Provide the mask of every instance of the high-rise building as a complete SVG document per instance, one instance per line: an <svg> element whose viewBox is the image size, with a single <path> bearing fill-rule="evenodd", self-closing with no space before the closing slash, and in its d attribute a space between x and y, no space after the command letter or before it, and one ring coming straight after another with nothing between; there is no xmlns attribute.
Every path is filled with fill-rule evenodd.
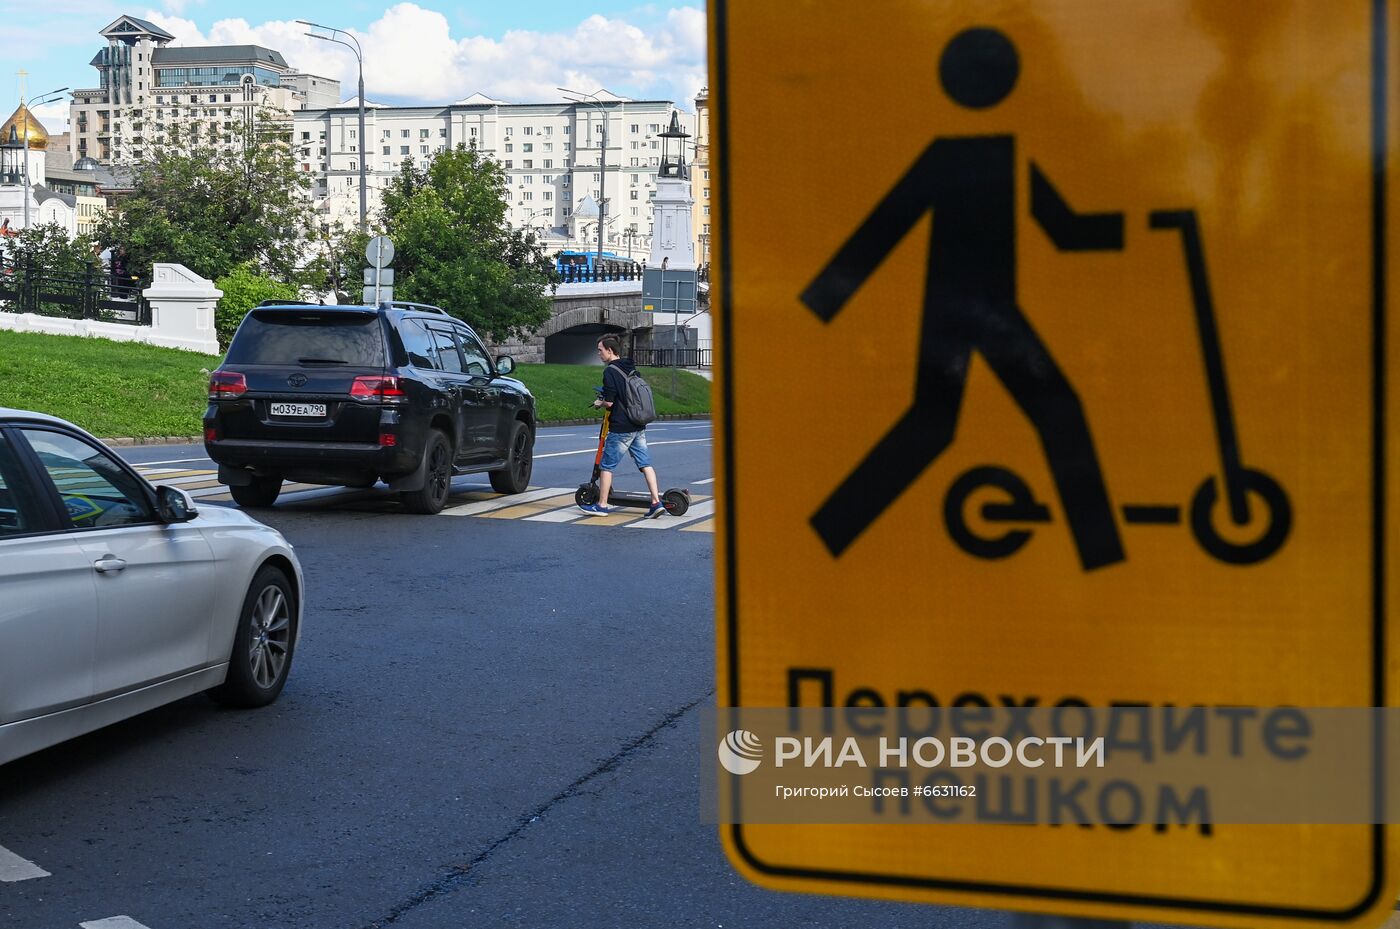
<svg viewBox="0 0 1400 929"><path fill-rule="evenodd" d="M232 144L234 127L250 128L255 120L269 117L289 126L292 113L307 106L323 106L340 98L338 80L295 72L279 52L256 45L185 47L172 45L177 37L147 21L124 14L99 33L108 43L90 62L99 72L100 87L74 91L70 111L71 150L75 158L89 157L103 164L139 163L158 143L194 133L215 144Z"/></svg>
<svg viewBox="0 0 1400 929"><path fill-rule="evenodd" d="M607 198L604 248L641 261L651 247L652 205L661 153L660 135L676 111L673 102L631 100L599 92L597 104L568 102L512 104L477 94L447 106L395 107L367 103L365 139L358 138L358 97L322 110L305 109L294 114L293 148L301 169L312 176L312 194L323 230L357 226L360 160L366 161L369 211L377 212L383 192L406 160L425 168L433 156L447 149L473 145L502 164L508 178L509 223L536 229L549 248L597 248L599 201ZM607 124L607 151L600 153L605 119ZM682 124L689 125L691 116L681 113Z"/></svg>

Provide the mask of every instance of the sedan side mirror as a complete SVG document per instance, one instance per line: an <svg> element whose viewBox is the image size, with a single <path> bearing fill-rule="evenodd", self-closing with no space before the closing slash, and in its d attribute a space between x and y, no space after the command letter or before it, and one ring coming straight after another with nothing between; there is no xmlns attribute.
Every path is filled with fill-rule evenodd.
<svg viewBox="0 0 1400 929"><path fill-rule="evenodd" d="M515 365L514 359L510 356L497 356L496 362L497 374L507 375L514 371Z"/></svg>
<svg viewBox="0 0 1400 929"><path fill-rule="evenodd" d="M157 488L156 494L157 500L157 514L164 523L179 523L191 521L199 512L181 490L169 486L162 486Z"/></svg>

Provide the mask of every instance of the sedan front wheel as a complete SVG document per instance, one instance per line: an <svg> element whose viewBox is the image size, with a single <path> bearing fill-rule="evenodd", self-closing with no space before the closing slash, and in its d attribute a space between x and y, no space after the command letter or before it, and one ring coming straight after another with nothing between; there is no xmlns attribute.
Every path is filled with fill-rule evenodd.
<svg viewBox="0 0 1400 929"><path fill-rule="evenodd" d="M291 582L281 569L268 565L257 573L245 599L235 636L225 683L209 692L212 698L223 704L248 708L265 706L273 702L280 693L287 679L296 639L296 612L295 593Z"/></svg>

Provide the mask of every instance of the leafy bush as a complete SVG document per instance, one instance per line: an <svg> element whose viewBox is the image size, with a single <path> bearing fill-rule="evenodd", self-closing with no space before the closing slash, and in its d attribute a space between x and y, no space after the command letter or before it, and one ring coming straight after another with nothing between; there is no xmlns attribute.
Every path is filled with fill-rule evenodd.
<svg viewBox="0 0 1400 929"><path fill-rule="evenodd" d="M259 274L250 265L242 265L235 268L227 275L218 279L215 284L223 293L215 309L217 335L221 348L226 350L238 326L249 310L266 300L296 300L299 295L296 287Z"/></svg>

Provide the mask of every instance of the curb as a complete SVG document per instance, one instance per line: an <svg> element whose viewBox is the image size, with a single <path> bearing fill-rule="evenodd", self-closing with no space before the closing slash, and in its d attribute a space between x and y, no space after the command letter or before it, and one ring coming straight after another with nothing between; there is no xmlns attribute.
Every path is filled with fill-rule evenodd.
<svg viewBox="0 0 1400 929"><path fill-rule="evenodd" d="M165 445L199 444L203 442L203 435L189 436L131 437L122 437L99 439L109 447L119 447ZM538 426L562 426L595 425L601 422L600 418L585 419L551 420L537 422ZM667 414L658 416L657 421L711 420L711 414L707 413L697 414Z"/></svg>

